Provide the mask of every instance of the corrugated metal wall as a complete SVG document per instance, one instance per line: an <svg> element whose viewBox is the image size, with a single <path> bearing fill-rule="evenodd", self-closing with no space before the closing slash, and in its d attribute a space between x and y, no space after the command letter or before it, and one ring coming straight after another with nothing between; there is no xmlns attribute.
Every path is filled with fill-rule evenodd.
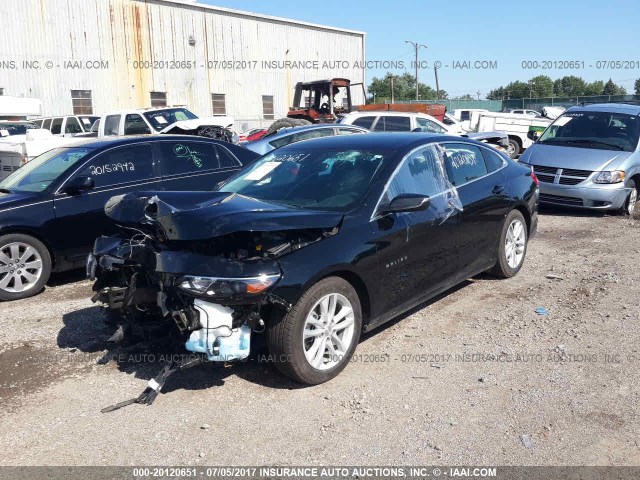
<svg viewBox="0 0 640 480"><path fill-rule="evenodd" d="M182 4L165 0L21 0L0 2L0 85L6 95L36 97L42 100L45 115L72 113L71 90L91 90L95 114L114 109L150 106L150 91L167 92L167 103L186 105L200 116L212 115L211 93L226 94L227 114L236 117L236 128L244 121L252 125L270 123L262 120L262 95L273 95L276 117L285 116L292 99L294 86L297 81L336 77L350 78L354 82L364 81L364 69L354 67L354 62L364 60L364 34L340 31L250 15L198 5ZM315 70L262 68L262 60L275 61L318 60L321 67L323 62L347 61L349 68L322 68ZM176 68L135 68L137 62L187 61L196 63L193 69L171 64ZM208 68L209 62L258 61L256 68ZM109 62L107 68L86 69L87 61ZM68 61L79 61L83 68L69 68ZM361 92L354 88L357 102L362 102ZM32 68L27 68L22 62L35 62ZM196 41L190 46L190 36Z"/></svg>

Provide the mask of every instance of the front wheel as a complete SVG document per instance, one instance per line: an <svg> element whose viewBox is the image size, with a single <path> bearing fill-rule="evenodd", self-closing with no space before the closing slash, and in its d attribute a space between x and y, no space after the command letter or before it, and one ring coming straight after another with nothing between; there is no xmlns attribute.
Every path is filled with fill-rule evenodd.
<svg viewBox="0 0 640 480"><path fill-rule="evenodd" d="M312 385L323 383L337 376L347 365L358 343L362 326L361 306L357 293L347 281L338 277L329 277L320 281L307 290L293 308L285 315L272 321L268 333L268 342L270 357L274 359L276 367L287 376L299 382Z"/></svg>
<svg viewBox="0 0 640 480"><path fill-rule="evenodd" d="M526 222L522 214L518 210L513 210L507 216L502 230L498 247L498 259L491 273L500 278L509 278L515 276L519 271L523 265L526 253L528 239Z"/></svg>
<svg viewBox="0 0 640 480"><path fill-rule="evenodd" d="M638 199L638 191L637 186L634 180L628 179L625 185L626 188L632 188L623 207L621 211L622 215L633 215Z"/></svg>
<svg viewBox="0 0 640 480"><path fill-rule="evenodd" d="M0 300L17 300L32 296L40 292L50 277L51 269L51 258L45 245L37 239L27 235L19 234L0 235Z"/></svg>

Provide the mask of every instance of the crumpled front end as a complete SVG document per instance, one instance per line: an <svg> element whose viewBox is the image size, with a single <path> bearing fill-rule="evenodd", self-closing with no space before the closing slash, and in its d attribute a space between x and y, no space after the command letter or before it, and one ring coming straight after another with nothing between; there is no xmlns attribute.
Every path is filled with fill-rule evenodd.
<svg viewBox="0 0 640 480"><path fill-rule="evenodd" d="M270 213L263 203L257 209L247 211L247 199L233 197L228 194L209 193L210 200L203 199L203 194L166 194L135 194L113 198L106 207L107 214L122 223L136 224L120 236L98 238L87 263L88 276L95 280L93 301L100 305L128 332L148 335L169 334L189 351L205 354L210 361L225 361L242 359L249 355L251 333L265 328L264 319L273 307L287 310L290 306L272 292L282 276L277 258L336 233L335 218L305 219L306 226L293 228L293 220L287 222L285 209L274 207ZM269 218L274 215L281 219L287 230L276 230ZM243 215L238 215L233 202L241 202L245 210ZM328 221L326 228L320 225Z"/></svg>

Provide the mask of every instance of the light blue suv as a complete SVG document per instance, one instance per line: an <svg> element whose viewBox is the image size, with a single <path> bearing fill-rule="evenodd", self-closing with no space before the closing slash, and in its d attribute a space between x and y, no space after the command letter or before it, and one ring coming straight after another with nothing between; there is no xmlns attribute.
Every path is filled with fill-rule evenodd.
<svg viewBox="0 0 640 480"><path fill-rule="evenodd" d="M540 182L540 203L592 209L617 211L631 215L637 202L640 185L640 106L623 104L595 104L570 108L558 118L537 138L535 132L529 132L529 138L537 141L520 157L520 162L531 165Z"/></svg>

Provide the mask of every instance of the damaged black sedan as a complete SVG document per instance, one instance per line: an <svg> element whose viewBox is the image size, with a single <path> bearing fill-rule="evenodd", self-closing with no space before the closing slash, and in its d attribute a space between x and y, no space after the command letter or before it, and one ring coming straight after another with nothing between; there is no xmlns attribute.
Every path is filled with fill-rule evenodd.
<svg viewBox="0 0 640 480"><path fill-rule="evenodd" d="M187 351L198 352L211 361L237 360L249 356L252 333L265 332L270 357L282 372L301 383L318 384L333 378L347 365L362 332L372 329L484 270L504 278L516 275L524 263L528 240L537 230L538 181L531 171L486 145L463 138L428 134L402 133L325 138L298 143L270 153L211 192L141 192L111 198L104 211L124 229L120 236L99 238L88 261L88 271L95 280L95 298L127 332L169 332Z"/></svg>

